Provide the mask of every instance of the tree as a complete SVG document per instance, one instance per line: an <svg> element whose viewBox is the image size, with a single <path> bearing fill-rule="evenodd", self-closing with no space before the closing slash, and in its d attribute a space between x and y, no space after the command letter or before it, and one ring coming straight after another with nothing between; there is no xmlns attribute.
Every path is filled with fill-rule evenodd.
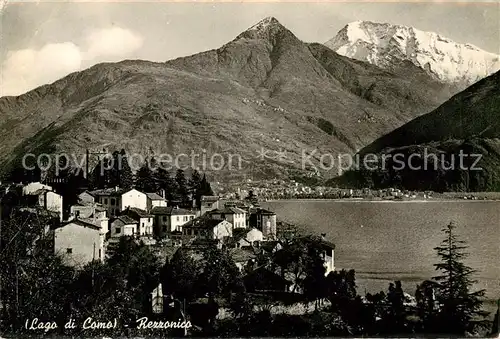
<svg viewBox="0 0 500 339"><path fill-rule="evenodd" d="M185 203L189 201L189 190L186 178L185 177L184 171L180 169L178 169L176 173L175 179L177 186L177 195L178 199Z"/></svg>
<svg viewBox="0 0 500 339"><path fill-rule="evenodd" d="M459 239L455 232L456 225L451 221L443 230L445 237L440 246L435 248L437 255L442 261L434 265L437 271L442 273L432 279L438 283L437 288L437 299L439 303L440 309L437 315L441 330L447 333L461 335L474 331L476 325L484 323L482 321L477 322L476 317L482 318L488 314L482 310L482 299L486 291L482 290L471 292L471 288L476 282L472 277L475 271L462 261L469 255L464 251L467 249L466 242Z"/></svg>
<svg viewBox="0 0 500 339"><path fill-rule="evenodd" d="M127 155L124 149L121 149L120 153L119 162L119 174L120 172L119 182L118 186L119 186L124 189L130 189L133 187L134 181L133 175L128 159Z"/></svg>
<svg viewBox="0 0 500 339"><path fill-rule="evenodd" d="M139 190L143 192L147 192L148 193L157 191L157 187L150 164L150 162L146 160L145 162L137 172L136 177L135 187Z"/></svg>
<svg viewBox="0 0 500 339"><path fill-rule="evenodd" d="M175 182L168 172L161 166L159 166L154 174L157 186L159 190L164 190L166 199L170 202L170 201L175 200L177 188Z"/></svg>
<svg viewBox="0 0 500 339"><path fill-rule="evenodd" d="M0 294L1 314L0 330L10 327L16 331L23 327L25 319L37 318L43 321L55 321L59 324L64 321L67 312L66 303L73 272L71 268L64 265L62 258L54 254L50 233L46 229L55 225L54 220L44 209L37 209L33 211L22 210L14 206L2 222L2 230L0 237L0 284L2 288Z"/></svg>
<svg viewBox="0 0 500 339"><path fill-rule="evenodd" d="M133 186L133 174L128 161L127 155L124 149L119 152L117 151L113 152L113 167L109 171L109 186L112 187L118 186L124 189L131 189Z"/></svg>
<svg viewBox="0 0 500 339"><path fill-rule="evenodd" d="M221 250L214 247L209 247L205 253L203 261L203 269L198 281L199 281L198 287L203 294L208 294L209 298L213 299L217 297L223 297L230 301L232 293L240 292L244 288L242 279L239 271L227 250Z"/></svg>
<svg viewBox="0 0 500 339"><path fill-rule="evenodd" d="M199 195L202 196L213 196L214 194L210 184L206 178L206 175L204 174L200 184L200 190Z"/></svg>
<svg viewBox="0 0 500 339"><path fill-rule="evenodd" d="M244 199L250 202L251 204L256 205L258 204L258 198L255 194L253 190L250 190L248 196Z"/></svg>
<svg viewBox="0 0 500 339"><path fill-rule="evenodd" d="M158 258L152 253L149 247L142 243L137 243L133 238L121 237L119 242L113 253L105 263L97 262L90 263L79 273L74 286L75 291L74 302L75 318L82 319L91 316L95 318L111 318L115 317L126 323L135 321L140 314L147 314L149 307L149 293L160 283L160 271L161 265Z"/></svg>
<svg viewBox="0 0 500 339"><path fill-rule="evenodd" d="M195 169L192 173L191 178L189 182L189 186L190 192L192 196L196 203L196 206L200 207L201 205L201 196L203 195L201 189L202 179L200 173L196 170Z"/></svg>
<svg viewBox="0 0 500 339"><path fill-rule="evenodd" d="M315 302L315 309L318 309L318 302L326 297L326 283L325 274L326 270L322 256L323 250L319 239L313 239L307 246L307 251L304 263L305 263L304 272L305 276L301 283L306 300Z"/></svg>
<svg viewBox="0 0 500 339"><path fill-rule="evenodd" d="M404 304L404 294L401 283L400 281L395 281L395 283L390 283L388 292L387 297L389 303L389 307L387 317L385 321L390 324L388 329L392 332L399 333L399 334L404 333L406 317L405 309Z"/></svg>
<svg viewBox="0 0 500 339"><path fill-rule="evenodd" d="M433 324L435 313L437 309L435 291L436 287L436 283L429 280L427 280L418 285L415 294L417 305L417 315L419 316L421 323L421 330L430 333L434 332L434 328L435 324Z"/></svg>
<svg viewBox="0 0 500 339"><path fill-rule="evenodd" d="M196 295L196 283L198 276L198 269L192 257L183 248L179 248L175 253L170 262L165 264L162 278L164 289L170 294L174 295L174 297L180 300L184 299L188 302L194 299Z"/></svg>

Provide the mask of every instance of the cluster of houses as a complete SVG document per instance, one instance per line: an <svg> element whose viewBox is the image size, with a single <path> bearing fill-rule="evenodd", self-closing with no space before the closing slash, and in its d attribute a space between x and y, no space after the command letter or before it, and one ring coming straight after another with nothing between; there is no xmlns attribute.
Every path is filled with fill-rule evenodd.
<svg viewBox="0 0 500 339"><path fill-rule="evenodd" d="M22 195L30 200L32 204L52 214L57 221L52 228L54 251L63 255L67 263L76 267L81 267L94 260L103 261L113 253L121 237L128 236L171 255L181 246L199 253L208 246L227 247L238 268L242 271L253 263L253 272L245 278L255 282L253 289L259 290L264 278L268 289L269 283L279 290L290 290L290 284L275 273L256 265L258 255L264 252L271 254L281 249L282 245L277 237L277 222L275 213L250 202L239 200L224 200L217 196L202 196L200 206L191 208L180 208L176 205L170 206L163 194L141 192L136 189L122 189L118 187L89 191L79 194L77 203L69 207L69 215L63 216L63 197L54 191L51 186L37 182L22 186ZM323 257L327 274L335 269L334 260L334 245L325 240Z"/></svg>
<svg viewBox="0 0 500 339"><path fill-rule="evenodd" d="M37 182L24 185L22 189L22 195L31 197L34 204L57 215L59 222L54 232L54 248L56 252L64 253L69 263L79 267L93 260L105 260L112 252L120 237L129 236L140 239L147 244L158 246L193 246L197 244L209 242L218 246L229 245L237 249L243 249L247 247L265 247L265 243L276 244L276 213L259 207L246 204L240 201L224 201L216 196L202 196L200 208L187 209L169 205L165 197L156 193L148 193L133 189L125 190L118 187L83 192L78 197L78 203L71 206L69 215L63 219L63 197L54 191L51 186Z"/></svg>

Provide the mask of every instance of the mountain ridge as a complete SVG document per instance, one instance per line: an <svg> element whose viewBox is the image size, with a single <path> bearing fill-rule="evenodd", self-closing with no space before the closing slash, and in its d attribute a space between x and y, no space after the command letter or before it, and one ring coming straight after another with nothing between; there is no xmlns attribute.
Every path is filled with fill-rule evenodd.
<svg viewBox="0 0 500 339"><path fill-rule="evenodd" d="M413 154L418 155L412 170L406 162L404 168L395 170L391 166L395 163L390 160L388 166L373 171L363 167L345 173L342 177L331 180L329 184L345 186L370 186L382 188L395 186L408 189L447 191L500 191L500 72L496 72L460 92L431 112L416 118L391 132L379 138L359 152L359 156L376 155L378 159L388 158L392 159L400 153L407 162ZM431 157L425 160L426 154ZM425 168L426 161L430 161ZM433 155L439 156L433 159Z"/></svg>
<svg viewBox="0 0 500 339"><path fill-rule="evenodd" d="M335 37L326 42L325 45L340 54L377 65L383 68L390 69L395 60L407 60L426 71L430 75L441 81L456 84L463 89L500 69L500 55L485 51L469 43L458 43L438 33L422 31L410 26L397 25L367 21L355 21L344 26Z"/></svg>
<svg viewBox="0 0 500 339"><path fill-rule="evenodd" d="M0 154L3 169L16 168L21 157L28 152L41 153L71 152L81 154L83 149L125 149L131 153L150 154L178 154L204 150L210 153L230 151L241 155L247 165L239 172L259 176L289 176L295 173L308 173L300 165L301 151L316 149L323 153L353 153L386 132L437 106L452 94L451 88L433 80L418 69L403 65L392 71L340 56L322 45L304 43L272 17L260 22L217 49L160 63L138 60L99 64L82 71L73 73L51 84L42 86L21 96L0 98L0 117L8 117L0 125L2 132ZM272 159L258 160L255 154L262 149L287 152L289 162L281 163ZM224 178L240 173L215 171L213 175Z"/></svg>

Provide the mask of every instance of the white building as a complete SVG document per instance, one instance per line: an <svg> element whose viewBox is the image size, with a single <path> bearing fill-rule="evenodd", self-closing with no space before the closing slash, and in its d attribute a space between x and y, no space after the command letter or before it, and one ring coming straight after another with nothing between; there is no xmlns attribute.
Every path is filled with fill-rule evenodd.
<svg viewBox="0 0 500 339"><path fill-rule="evenodd" d="M43 184L39 182L33 182L24 186L22 190L23 195L31 195L35 192L41 190L53 191L53 189L51 186Z"/></svg>
<svg viewBox="0 0 500 339"><path fill-rule="evenodd" d="M188 222L182 226L182 234L185 236L189 236L196 237L200 239L215 240L222 240L228 238L232 236L232 225L228 221L224 220L216 220L205 216L201 216L192 220Z"/></svg>
<svg viewBox="0 0 500 339"><path fill-rule="evenodd" d="M255 228L249 229L235 229L233 232L233 239L235 248L250 247L260 247L261 244L264 238L263 233L259 230Z"/></svg>
<svg viewBox="0 0 500 339"><path fill-rule="evenodd" d="M138 223L138 227L136 233L139 236L153 236L153 224L154 216L148 213L144 210L132 207L128 207L123 211L121 212L121 216L125 215L136 221Z"/></svg>
<svg viewBox="0 0 500 339"><path fill-rule="evenodd" d="M232 224L234 229L239 228L247 228L246 212L238 207L226 207L222 209L217 209L207 212L210 217L215 220L226 220Z"/></svg>
<svg viewBox="0 0 500 339"><path fill-rule="evenodd" d="M189 210L183 209L176 207L154 207L151 211L151 213L154 217L155 234L160 237L164 237L169 233L174 231L178 231L182 232L182 226L188 222L196 217L196 212Z"/></svg>
<svg viewBox="0 0 500 339"><path fill-rule="evenodd" d="M63 197L60 195L52 191L52 188L48 187L51 189L42 188L35 191L32 190L33 186L31 188L26 190L25 196L27 197L30 204L39 206L49 211L57 213L61 222L63 219Z"/></svg>
<svg viewBox="0 0 500 339"><path fill-rule="evenodd" d="M80 267L94 260L103 260L105 256L105 251L104 244L105 236L102 231L100 226L94 224L88 221L78 219L74 219L55 229L54 234L54 249L55 253L64 255L67 264Z"/></svg>
<svg viewBox="0 0 500 339"><path fill-rule="evenodd" d="M129 207L137 208L143 210L148 210L148 198L146 194L135 189L130 190L125 192L121 195L121 211L125 210Z"/></svg>
<svg viewBox="0 0 500 339"><path fill-rule="evenodd" d="M121 208L121 197L123 190L118 187L110 188L97 190L88 192L84 192L85 194L84 196L80 195L80 198L90 199L90 196L95 197L93 202L101 204L108 212L108 217L113 217L119 215Z"/></svg>
<svg viewBox="0 0 500 339"><path fill-rule="evenodd" d="M150 211L152 208L157 207L167 207L167 202L164 197L161 196L156 193L145 193L147 197L147 206L146 210Z"/></svg>
<svg viewBox="0 0 500 339"><path fill-rule="evenodd" d="M126 215L122 215L124 216L119 216L112 221L111 226L111 230L110 234L111 238L117 238L123 236L135 236L138 232L138 222Z"/></svg>
<svg viewBox="0 0 500 339"><path fill-rule="evenodd" d="M70 213L69 220L79 219L84 220L88 220L97 225L101 227L101 231L105 234L108 232L109 224L109 219L107 216L107 210L99 204L93 203L95 204L80 204L74 205L70 207Z"/></svg>

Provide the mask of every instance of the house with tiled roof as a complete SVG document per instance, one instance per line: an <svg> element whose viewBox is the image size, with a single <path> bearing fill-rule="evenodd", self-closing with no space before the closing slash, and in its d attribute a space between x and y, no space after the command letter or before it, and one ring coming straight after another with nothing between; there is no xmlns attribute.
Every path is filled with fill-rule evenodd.
<svg viewBox="0 0 500 339"><path fill-rule="evenodd" d="M121 211L123 211L129 207L134 207L143 210L148 210L148 198L146 194L136 189L131 189L121 194Z"/></svg>
<svg viewBox="0 0 500 339"><path fill-rule="evenodd" d="M122 215L117 217L112 220L111 225L111 230L110 234L111 238L118 238L122 236L133 236L138 234L138 228L139 222L126 215Z"/></svg>
<svg viewBox="0 0 500 339"><path fill-rule="evenodd" d="M262 208L259 207L250 209L249 222L250 227L254 227L262 231L265 239L276 239L277 225L277 218L275 213L269 210Z"/></svg>
<svg viewBox="0 0 500 339"><path fill-rule="evenodd" d="M86 219L74 219L61 225L54 230L54 249L55 253L62 254L67 264L79 267L82 267L93 260L104 260L105 256L105 246L104 248L105 235L100 226L95 224L92 220Z"/></svg>
<svg viewBox="0 0 500 339"><path fill-rule="evenodd" d="M167 202L165 198L156 193L145 193L147 197L147 209L149 212L152 208L157 207L167 207Z"/></svg>
<svg viewBox="0 0 500 339"><path fill-rule="evenodd" d="M170 207L157 206L152 208L150 213L153 215L154 221L154 232L157 236L161 237L165 237L174 231L182 232L182 226L189 221L194 219L197 216L195 211L170 206Z"/></svg>
<svg viewBox="0 0 500 339"><path fill-rule="evenodd" d="M47 210L55 212L59 214L60 221L64 220L63 219L63 197L57 193L52 190L52 187L39 183L31 183L23 187L23 194L28 205L35 206L39 206Z"/></svg>
<svg viewBox="0 0 500 339"><path fill-rule="evenodd" d="M231 206L227 206L221 209L216 209L206 213L211 218L217 220L226 220L233 225L233 229L240 228L246 228L247 226L246 215L248 214L244 210L237 207Z"/></svg>
<svg viewBox="0 0 500 339"><path fill-rule="evenodd" d="M134 220L138 223L138 227L136 235L141 236L153 236L153 231L154 216L146 211L138 208L132 207L128 207L120 213L120 216L127 216Z"/></svg>
<svg viewBox="0 0 500 339"><path fill-rule="evenodd" d="M200 214L203 215L208 212L219 208L220 197L216 196L203 196L201 197L200 206Z"/></svg>
<svg viewBox="0 0 500 339"><path fill-rule="evenodd" d="M225 240L231 237L233 229L231 224L225 220L221 220L213 219L207 216L201 216L189 221L182 226L182 232L184 237L196 237L202 239L218 240L220 241Z"/></svg>
<svg viewBox="0 0 500 339"><path fill-rule="evenodd" d="M109 217L113 217L119 215L121 208L121 195L123 194L124 190L118 187L110 188L96 190L85 192L85 198L94 197L94 202L100 204L107 209ZM81 194L79 199L83 198Z"/></svg>
<svg viewBox="0 0 500 339"><path fill-rule="evenodd" d="M233 236L231 241L231 245L237 248L250 247L259 247L263 241L263 233L259 230L255 228L248 229L240 228L236 228L233 232Z"/></svg>

